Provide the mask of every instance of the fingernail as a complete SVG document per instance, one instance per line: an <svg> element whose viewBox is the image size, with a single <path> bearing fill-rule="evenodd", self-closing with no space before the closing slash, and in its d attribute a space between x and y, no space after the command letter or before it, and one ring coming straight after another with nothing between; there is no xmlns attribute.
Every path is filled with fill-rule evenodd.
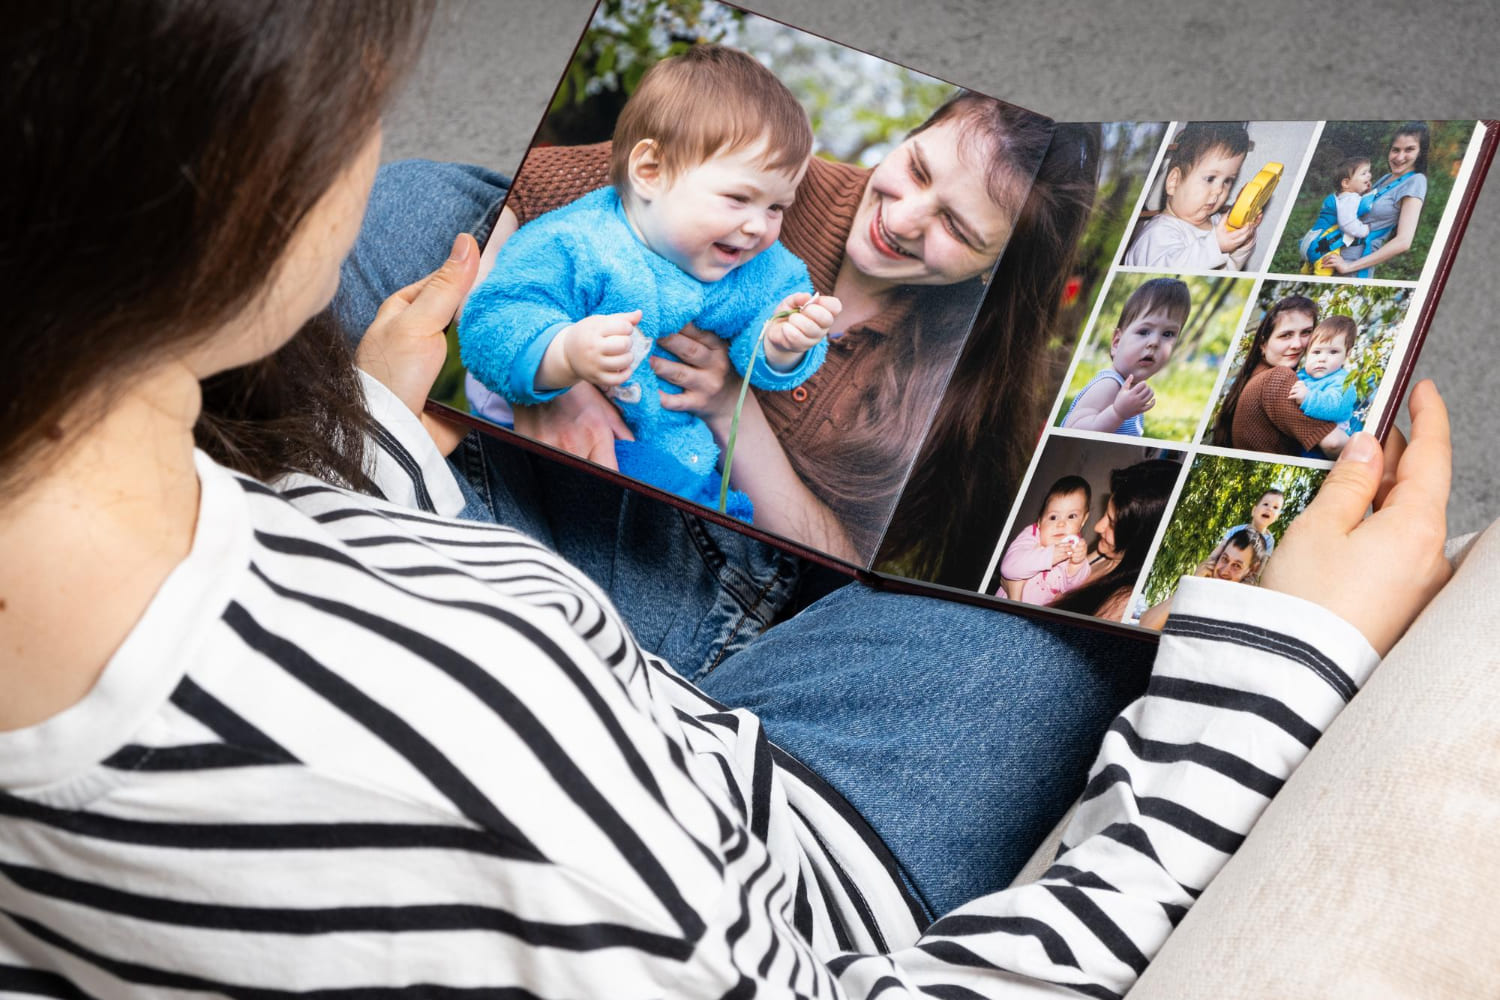
<svg viewBox="0 0 1500 1000"><path fill-rule="evenodd" d="M1355 462L1369 462L1373 460L1379 449L1378 443L1373 435L1367 432L1360 432L1353 436L1346 445L1340 456L1340 460Z"/></svg>
<svg viewBox="0 0 1500 1000"><path fill-rule="evenodd" d="M471 242L465 238L465 234L459 234L455 239L450 253L449 262L454 263L461 263L465 261L471 252Z"/></svg>

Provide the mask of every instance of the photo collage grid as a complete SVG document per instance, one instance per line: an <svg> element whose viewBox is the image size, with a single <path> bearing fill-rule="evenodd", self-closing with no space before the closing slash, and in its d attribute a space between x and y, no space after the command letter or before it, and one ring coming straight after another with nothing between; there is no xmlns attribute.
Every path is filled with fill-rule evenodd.
<svg viewBox="0 0 1500 1000"><path fill-rule="evenodd" d="M980 589L987 594L1149 628L1162 628L1179 578L1191 574L1256 585L1287 527L1310 501L1350 434L1381 425L1484 137L1477 122L1325 122L1172 122L1167 128L1073 355L1031 463L991 555Z"/></svg>

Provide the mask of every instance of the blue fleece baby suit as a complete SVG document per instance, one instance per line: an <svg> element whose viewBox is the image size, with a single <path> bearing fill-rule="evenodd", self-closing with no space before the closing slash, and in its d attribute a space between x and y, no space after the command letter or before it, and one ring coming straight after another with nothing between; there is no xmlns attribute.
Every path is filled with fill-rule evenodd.
<svg viewBox="0 0 1500 1000"><path fill-rule="evenodd" d="M463 365L486 386L516 404L536 404L566 390L538 391L533 380L548 345L562 328L590 315L642 311L639 329L651 341L675 333L689 323L728 340L731 363L744 376L761 329L787 294L814 291L805 265L778 242L715 282L702 282L643 245L632 232L617 193L607 186L534 220L514 233L499 252L493 272L470 296L458 328ZM662 409L658 392L679 393L679 388L660 381L644 360L616 394L635 401L617 403L637 442L616 442L620 471L693 500L716 507L718 449L706 424L695 415ZM821 341L789 372L777 372L759 355L750 374L751 384L763 390L790 390L816 372L827 351ZM672 355L653 344L652 354L674 360ZM740 496L744 509L737 515L749 520L748 500Z"/></svg>

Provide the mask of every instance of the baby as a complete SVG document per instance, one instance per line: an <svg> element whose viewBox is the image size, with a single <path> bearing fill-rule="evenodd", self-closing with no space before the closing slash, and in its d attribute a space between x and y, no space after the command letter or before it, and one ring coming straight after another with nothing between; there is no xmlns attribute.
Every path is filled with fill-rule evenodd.
<svg viewBox="0 0 1500 1000"><path fill-rule="evenodd" d="M1360 218L1363 198L1372 188L1371 161L1364 157L1352 157L1343 161L1335 172L1335 191L1324 199L1314 226L1306 232L1299 242L1299 250L1304 261L1303 273L1332 274L1331 269L1318 269L1318 263L1324 257L1364 239L1369 233L1369 227Z"/></svg>
<svg viewBox="0 0 1500 1000"><path fill-rule="evenodd" d="M1134 436L1144 436L1143 413L1155 405L1155 394L1146 382L1169 362L1178 335L1190 316L1191 302L1187 284L1175 278L1157 278L1145 282L1128 297L1111 340L1111 366L1099 372L1074 398L1062 422L1063 427Z"/></svg>
<svg viewBox="0 0 1500 1000"><path fill-rule="evenodd" d="M1021 532L1008 547L1001 561L1002 593L1028 604L1048 605L1064 593L1082 586L1088 579L1087 547L1080 533L1090 514L1092 489L1082 477L1070 475L1056 481L1045 495L1037 522Z"/></svg>
<svg viewBox="0 0 1500 1000"><path fill-rule="evenodd" d="M1236 123L1189 123L1177 135L1167 154L1163 210L1141 225L1121 263L1163 269L1244 270L1252 253L1260 216L1238 229L1229 228L1221 209L1229 200L1251 144L1245 127Z"/></svg>
<svg viewBox="0 0 1500 1000"><path fill-rule="evenodd" d="M1308 417L1334 422L1344 433L1352 433L1352 423L1358 399L1355 387L1348 384L1344 365L1357 337L1358 329L1352 318L1344 315L1331 315L1322 320L1314 329L1300 368L1297 373L1298 381L1288 395ZM1320 452L1312 451L1307 457L1323 457Z"/></svg>
<svg viewBox="0 0 1500 1000"><path fill-rule="evenodd" d="M839 302L815 295L805 265L777 242L784 209L792 202L810 156L813 136L806 114L791 93L761 64L743 52L702 44L652 67L619 115L612 143L611 184L524 225L502 246L491 274L470 296L458 328L462 362L483 385L516 404L540 404L584 380L609 390L636 439L615 443L620 471L697 502L717 507L719 450L708 427L700 417L663 406L660 393L680 391L659 381L646 356L672 357L654 343L691 323L728 340L730 361L757 388L782 391L799 385L820 366ZM736 491L726 509L750 521L750 500Z"/></svg>

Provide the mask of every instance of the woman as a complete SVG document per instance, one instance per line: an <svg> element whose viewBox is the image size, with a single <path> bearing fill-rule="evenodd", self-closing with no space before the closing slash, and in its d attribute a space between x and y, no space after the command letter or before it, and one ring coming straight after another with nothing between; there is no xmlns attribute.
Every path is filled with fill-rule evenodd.
<svg viewBox="0 0 1500 1000"><path fill-rule="evenodd" d="M876 558L903 574L975 588L983 571L982 545L993 499L1015 491L1039 422L1046 337L1093 194L1098 129L1061 125L1056 134L1037 116L988 98L962 93L945 104L872 170L814 159L782 226L782 241L808 264L816 288L844 303L825 367L798 392L752 396L746 404L735 452L735 483L756 501L757 525L859 564ZM608 182L608 145L540 148L529 154L486 248L487 257L514 227ZM721 341L678 338L674 346L684 364L656 363L658 374L688 391L667 405L694 407L724 443L736 394ZM586 387L551 406L516 413L517 426L530 435L606 463L612 435L623 431L606 401ZM383 181L422 195L394 199L407 213L413 200L431 202L459 168L422 164ZM1005 246L1012 250L988 289L981 284ZM378 294L367 294L353 324L368 315ZM977 330L963 341L981 298L985 301ZM361 257L386 253L372 236ZM370 232L392 229L377 211ZM600 429L579 441L579 423Z"/></svg>
<svg viewBox="0 0 1500 1000"><path fill-rule="evenodd" d="M1155 459L1112 471L1105 513L1095 525L1096 553L1092 560L1089 583L1056 601L1052 607L1116 621L1122 620L1182 466L1179 462Z"/></svg>
<svg viewBox="0 0 1500 1000"><path fill-rule="evenodd" d="M1294 295L1281 299L1268 310L1258 326L1241 371L1224 396L1212 435L1213 444L1246 450L1299 456L1315 448L1330 459L1337 456L1349 437L1333 423L1306 416L1289 395L1297 384L1296 367L1318 321L1318 306L1306 296Z"/></svg>
<svg viewBox="0 0 1500 1000"><path fill-rule="evenodd" d="M753 713L724 710L640 649L590 582L517 532L425 514L319 482L370 478L387 497L449 510L463 503L416 411L443 357L443 331L476 272L478 248L465 236L433 278L388 300L365 342L359 383L326 327L299 329L329 301L379 158L378 112L419 34L410 3L313 6L268 0L192 5L140 3L26 10L0 41L0 130L18 171L4 193L3 258L16 276L0 382L9 417L0 427L0 690L0 990L47 995L154 996L165 990L231 995L723 995L729 992L1016 994L1023 976L1122 993L1227 854L1222 843L1165 834L1174 808L1207 808L1230 839L1244 835L1266 796L1198 774L1186 759L1143 765L1118 745L1105 758L1085 817L1072 828L1067 866L1042 883L974 900L964 915L932 925L906 886L924 859L891 854L818 775L768 743ZM1189 609L1295 633L1357 685L1446 575L1440 551L1447 435L1440 402L1426 385L1414 396L1413 437L1383 511L1355 527L1378 483L1383 459L1366 434L1330 477L1340 483L1287 538L1265 601L1225 608L1211 582L1182 592ZM1238 756L1280 732L1232 706L1246 696L1278 699L1316 734L1345 697L1266 644L1182 635L1166 645L1156 669L1165 682L1219 689L1188 712L1148 696L1123 723L1144 737ZM958 828L990 787L966 773L897 772L885 782L893 813L915 786L956 785L935 825ZM899 717L878 702L843 706L829 684L811 683L807 697L848 712L822 723L829 737L890 728ZM814 680L829 660L792 622L766 653ZM953 639L909 626L905 646L885 645L928 701L939 693L914 651ZM964 742L956 710L909 742ZM193 447L195 438L223 461L279 473L276 488L235 473ZM1278 782L1306 750L1296 739L1261 769ZM1153 838L1172 872L1111 838ZM1111 907L1110 927L1068 916L1093 898ZM1160 795L1171 808L1165 821L1137 806ZM366 432L378 460L351 464ZM975 696L962 717L981 721L992 709ZM200 424L200 392L214 398L214 420Z"/></svg>
<svg viewBox="0 0 1500 1000"><path fill-rule="evenodd" d="M1390 261L1409 250L1415 236L1427 190L1427 178L1430 131L1426 121L1411 121L1402 126L1393 136L1387 154L1389 171L1373 185L1371 207L1360 217L1371 229L1364 240L1324 259L1323 263L1339 275L1369 278L1374 276L1374 268Z"/></svg>

